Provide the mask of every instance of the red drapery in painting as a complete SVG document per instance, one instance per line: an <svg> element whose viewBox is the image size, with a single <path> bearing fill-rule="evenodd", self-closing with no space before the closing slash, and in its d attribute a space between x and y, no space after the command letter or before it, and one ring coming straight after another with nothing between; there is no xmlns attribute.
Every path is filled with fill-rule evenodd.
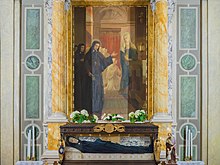
<svg viewBox="0 0 220 165"><path fill-rule="evenodd" d="M100 40L102 44L102 47L106 48L110 54L113 52L117 53L118 54L117 57L116 56L118 66L120 67L120 32L101 32L100 35Z"/></svg>

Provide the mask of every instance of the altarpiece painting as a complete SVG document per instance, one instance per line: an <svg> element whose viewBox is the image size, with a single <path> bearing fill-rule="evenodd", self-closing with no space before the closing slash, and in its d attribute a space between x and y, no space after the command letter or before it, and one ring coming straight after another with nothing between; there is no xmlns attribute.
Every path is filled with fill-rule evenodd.
<svg viewBox="0 0 220 165"><path fill-rule="evenodd" d="M147 31L148 9L147 7L123 6L92 6L88 7L74 7L74 27L73 31L74 35L74 73L74 110L79 110L84 109L101 117L104 113L119 114L127 118L129 112L139 109L147 109L147 87L146 83L147 79ZM98 44L97 50L95 44Z"/></svg>

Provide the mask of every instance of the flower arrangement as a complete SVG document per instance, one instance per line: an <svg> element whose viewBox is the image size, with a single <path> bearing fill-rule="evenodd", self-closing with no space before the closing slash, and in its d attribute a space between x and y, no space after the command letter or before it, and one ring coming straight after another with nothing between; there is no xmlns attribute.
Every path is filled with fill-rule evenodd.
<svg viewBox="0 0 220 165"><path fill-rule="evenodd" d="M98 119L99 118L95 115L89 115L87 110L84 109L82 110L79 112L80 111L75 111L70 114L70 118L72 122L77 123L90 123L88 122L95 123Z"/></svg>
<svg viewBox="0 0 220 165"><path fill-rule="evenodd" d="M103 114L102 119L103 120L110 121L114 121L112 122L117 121L125 121L125 118L118 114Z"/></svg>
<svg viewBox="0 0 220 165"><path fill-rule="evenodd" d="M146 120L147 116L146 112L143 110L137 110L134 112L130 112L129 115L129 119L131 123L135 123L137 121L141 121L142 122Z"/></svg>

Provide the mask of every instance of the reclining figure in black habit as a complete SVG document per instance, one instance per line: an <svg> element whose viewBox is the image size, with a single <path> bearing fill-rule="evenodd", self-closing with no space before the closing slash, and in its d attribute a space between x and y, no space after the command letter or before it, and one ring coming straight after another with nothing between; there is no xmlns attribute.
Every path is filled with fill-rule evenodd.
<svg viewBox="0 0 220 165"><path fill-rule="evenodd" d="M66 139L66 146L69 146L75 148L79 150L83 153L153 153L153 143L151 142L152 143L148 146L127 146L116 143L113 143L109 141L104 141L98 138L94 142L88 141L83 141L71 136L68 136Z"/></svg>

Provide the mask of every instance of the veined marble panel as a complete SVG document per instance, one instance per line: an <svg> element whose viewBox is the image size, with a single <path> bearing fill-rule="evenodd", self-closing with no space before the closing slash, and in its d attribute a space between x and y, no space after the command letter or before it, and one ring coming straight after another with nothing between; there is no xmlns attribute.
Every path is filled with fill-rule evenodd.
<svg viewBox="0 0 220 165"><path fill-rule="evenodd" d="M180 7L179 9L180 15L179 13L180 19L179 17L180 24L179 22L180 35L179 39L180 39L179 43L180 49L197 49L198 46L197 45L198 37L197 39L198 33L197 29L198 27L197 8L193 7Z"/></svg>
<svg viewBox="0 0 220 165"><path fill-rule="evenodd" d="M39 69L40 63L41 65L40 58L36 55L32 54L28 56L27 57L25 61L26 68L31 71L35 71Z"/></svg>
<svg viewBox="0 0 220 165"><path fill-rule="evenodd" d="M172 66L173 64L173 33L172 35L173 29L173 23L174 17L173 17L175 10L175 4L174 0L168 0L168 114L171 115L172 113L172 104L173 82L172 78L173 70Z"/></svg>
<svg viewBox="0 0 220 165"><path fill-rule="evenodd" d="M51 0L46 0L45 5L46 10L47 14L48 30L48 49L47 47L48 51L48 77L47 81L48 85L47 83L48 93L48 115L47 117L52 115L52 17L53 1Z"/></svg>
<svg viewBox="0 0 220 165"><path fill-rule="evenodd" d="M25 96L25 119L39 119L40 117L40 83L40 79L41 79L39 75L25 75L25 83L26 87Z"/></svg>
<svg viewBox="0 0 220 165"><path fill-rule="evenodd" d="M183 124L180 128L180 136L183 141L185 138L186 125L187 127L188 125L189 130L192 132L192 136L193 140L196 138L197 134L197 129L195 125L191 123L186 123L188 124Z"/></svg>
<svg viewBox="0 0 220 165"><path fill-rule="evenodd" d="M38 8L31 8L27 7L25 11L26 11L25 30L25 49L28 50L40 50L41 48L41 8L37 7Z"/></svg>
<svg viewBox="0 0 220 165"><path fill-rule="evenodd" d="M180 118L196 118L197 116L197 80L197 76L180 76L179 82L180 84Z"/></svg>
<svg viewBox="0 0 220 165"><path fill-rule="evenodd" d="M182 65L180 65L183 70L190 71L194 70L196 66L197 61L194 55L190 53L188 53L184 54L181 58L180 63Z"/></svg>

